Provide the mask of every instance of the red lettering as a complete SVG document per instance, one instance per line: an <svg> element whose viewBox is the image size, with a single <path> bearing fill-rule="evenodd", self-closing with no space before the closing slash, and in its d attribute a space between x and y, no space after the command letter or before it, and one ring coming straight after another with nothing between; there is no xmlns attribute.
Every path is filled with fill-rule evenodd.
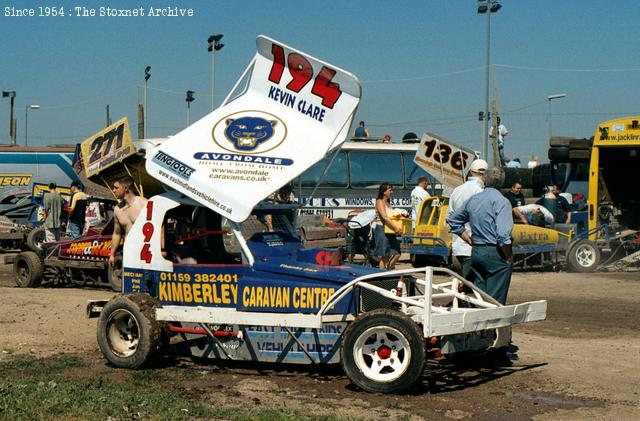
<svg viewBox="0 0 640 421"><path fill-rule="evenodd" d="M273 65L268 78L273 83L279 84L284 70L285 59L284 54L284 48L276 44L272 44L272 53L274 57Z"/></svg>
<svg viewBox="0 0 640 421"><path fill-rule="evenodd" d="M144 243L149 242L154 231L154 227L152 223L150 222L146 222L143 226L142 231L144 238Z"/></svg>
<svg viewBox="0 0 640 421"><path fill-rule="evenodd" d="M339 84L331 81L337 71L324 67L323 67L317 77L311 91L314 94L322 98L322 105L332 109L342 93Z"/></svg>
<svg viewBox="0 0 640 421"><path fill-rule="evenodd" d="M140 260L147 262L145 263L150 263L152 259L152 254L150 251L150 244L146 243L145 243L142 248L140 254Z"/></svg>
<svg viewBox="0 0 640 421"><path fill-rule="evenodd" d="M322 98L322 105L332 109L342 94L339 84L331 81L335 75L336 71L325 66L324 65L316 77L310 93ZM301 91L309 82L313 77L313 67L309 61L302 55L294 52L287 57L287 67L292 79L286 86L287 89L297 93ZM268 78L272 83L280 84L283 75L285 64L285 54L283 46L272 44L273 63Z"/></svg>
<svg viewBox="0 0 640 421"><path fill-rule="evenodd" d="M313 75L313 70L311 64L302 55L295 53L291 53L288 58L288 69L293 79L287 84L287 88L295 92L300 92L311 79Z"/></svg>
<svg viewBox="0 0 640 421"><path fill-rule="evenodd" d="M147 210L146 216L146 220L149 221L152 219L153 209L153 201L148 201L146 206Z"/></svg>

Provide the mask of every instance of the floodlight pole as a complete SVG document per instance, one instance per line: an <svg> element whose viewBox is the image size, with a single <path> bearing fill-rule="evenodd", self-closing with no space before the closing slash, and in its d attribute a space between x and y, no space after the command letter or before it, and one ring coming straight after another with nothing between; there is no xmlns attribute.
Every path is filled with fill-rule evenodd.
<svg viewBox="0 0 640 421"><path fill-rule="evenodd" d="M547 96L548 104L548 123L549 139L551 139L552 135L552 109L551 104L552 100L556 99L560 99L566 97L566 93L561 93L559 94L555 94Z"/></svg>
<svg viewBox="0 0 640 421"><path fill-rule="evenodd" d="M485 108L484 106L485 114L484 124L483 131L484 140L483 147L483 157L488 160L488 134L489 130L488 126L489 122L489 103L490 81L490 18L491 14L489 10L486 13L486 57L485 92Z"/></svg>
<svg viewBox="0 0 640 421"><path fill-rule="evenodd" d="M145 82L144 87L144 99L143 122L143 137L146 138L148 137L147 128L147 117L148 113L147 104L147 83L151 75L150 72L151 67L149 66L148 66L145 68L144 75Z"/></svg>
<svg viewBox="0 0 640 421"><path fill-rule="evenodd" d="M215 52L221 50L225 45L219 42L223 38L223 34L218 34L214 35L210 35L208 38L208 51L211 52L212 60L212 69L211 94L212 112L215 108Z"/></svg>
<svg viewBox="0 0 640 421"><path fill-rule="evenodd" d="M488 160L488 137L489 129L488 125L489 107L489 95L490 73L490 26L491 18L490 20L491 13L495 13L502 7L498 0L478 0L478 14L486 13L486 64L485 87L485 105L484 109L483 140L483 157Z"/></svg>
<svg viewBox="0 0 640 421"><path fill-rule="evenodd" d="M186 97L185 101L187 102L187 126L190 126L190 104L195 100L194 95L195 92L191 90L187 90L186 93Z"/></svg>
<svg viewBox="0 0 640 421"><path fill-rule="evenodd" d="M31 110L37 110L41 108L40 105L34 104L30 104L32 105L26 105L25 110L25 146L28 146L28 111Z"/></svg>

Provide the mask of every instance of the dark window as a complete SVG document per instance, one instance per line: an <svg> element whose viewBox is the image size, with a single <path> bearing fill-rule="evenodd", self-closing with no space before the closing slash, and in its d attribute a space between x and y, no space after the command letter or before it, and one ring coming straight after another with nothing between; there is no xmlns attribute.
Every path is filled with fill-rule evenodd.
<svg viewBox="0 0 640 421"><path fill-rule="evenodd" d="M432 187L436 183L435 179L414 163L415 152L406 152L408 153L403 153L405 176L404 180L407 187L411 187L416 185L420 176L424 176L428 177L429 183Z"/></svg>
<svg viewBox="0 0 640 421"><path fill-rule="evenodd" d="M319 187L348 187L346 156L344 152L339 152L335 159L320 183ZM301 175L300 179L303 188L311 188L315 187L323 173L323 172L333 156L332 153L311 167Z"/></svg>
<svg viewBox="0 0 640 421"><path fill-rule="evenodd" d="M381 182L389 182L396 186L403 186L402 163L402 157L399 152L391 153L359 152L352 151L350 154L350 171L351 187L356 188L378 188Z"/></svg>

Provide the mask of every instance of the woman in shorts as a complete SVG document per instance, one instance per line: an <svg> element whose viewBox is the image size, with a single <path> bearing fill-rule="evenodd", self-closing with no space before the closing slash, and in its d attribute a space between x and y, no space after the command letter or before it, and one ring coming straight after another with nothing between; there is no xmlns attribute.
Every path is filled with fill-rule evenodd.
<svg viewBox="0 0 640 421"><path fill-rule="evenodd" d="M402 227L393 220L399 214L391 207L390 198L393 193L393 186L389 183L382 183L379 188L378 195L376 201L376 211L382 225L377 227L375 234L376 242L376 246L374 254L381 257L379 265L381 269L393 270L400 256L400 245L397 236L402 234Z"/></svg>

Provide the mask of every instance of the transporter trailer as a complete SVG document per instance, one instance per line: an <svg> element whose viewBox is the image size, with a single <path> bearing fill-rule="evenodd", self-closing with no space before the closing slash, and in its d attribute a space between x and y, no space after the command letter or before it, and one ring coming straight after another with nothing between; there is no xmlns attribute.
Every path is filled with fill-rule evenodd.
<svg viewBox="0 0 640 421"><path fill-rule="evenodd" d="M202 358L308 364L340 364L353 384L368 392L396 393L408 388L421 377L428 355L490 350L508 346L511 325L546 318L546 300L504 306L449 269L428 267L387 271L344 263L334 249L305 249L289 220L294 205L268 203L262 200L325 156L336 151L347 136L360 96L360 83L354 75L262 35L257 40L257 54L222 107L146 153L146 172L164 184L167 191L151 197L129 232L123 247L123 293L107 301L89 301L87 308L88 317L98 317L97 338L102 355L115 367L138 369L182 339L194 357ZM274 220L275 232L258 228L267 214Z"/></svg>

